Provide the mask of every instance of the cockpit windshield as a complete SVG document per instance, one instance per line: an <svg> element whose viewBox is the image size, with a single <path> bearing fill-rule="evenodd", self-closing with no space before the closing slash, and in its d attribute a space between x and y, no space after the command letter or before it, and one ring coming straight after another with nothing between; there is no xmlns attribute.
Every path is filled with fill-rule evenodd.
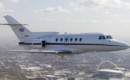
<svg viewBox="0 0 130 80"><path fill-rule="evenodd" d="M106 38L109 39L113 39L111 35L107 35Z"/></svg>
<svg viewBox="0 0 130 80"><path fill-rule="evenodd" d="M106 39L113 39L111 35L105 35L107 36L101 35L99 36L99 40Z"/></svg>

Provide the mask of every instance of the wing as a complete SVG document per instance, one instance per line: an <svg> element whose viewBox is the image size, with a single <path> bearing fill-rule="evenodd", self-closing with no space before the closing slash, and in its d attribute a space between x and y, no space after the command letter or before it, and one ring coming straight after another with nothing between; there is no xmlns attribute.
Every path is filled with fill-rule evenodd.
<svg viewBox="0 0 130 80"><path fill-rule="evenodd" d="M28 53L72 53L72 51L68 50L11 50L9 51L15 52Z"/></svg>

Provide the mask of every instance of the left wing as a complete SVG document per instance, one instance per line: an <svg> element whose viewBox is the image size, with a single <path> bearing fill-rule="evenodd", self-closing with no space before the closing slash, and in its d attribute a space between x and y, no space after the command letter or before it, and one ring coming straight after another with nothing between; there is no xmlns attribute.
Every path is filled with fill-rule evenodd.
<svg viewBox="0 0 130 80"><path fill-rule="evenodd" d="M74 53L72 51L68 50L12 50L10 51L15 52L28 53Z"/></svg>

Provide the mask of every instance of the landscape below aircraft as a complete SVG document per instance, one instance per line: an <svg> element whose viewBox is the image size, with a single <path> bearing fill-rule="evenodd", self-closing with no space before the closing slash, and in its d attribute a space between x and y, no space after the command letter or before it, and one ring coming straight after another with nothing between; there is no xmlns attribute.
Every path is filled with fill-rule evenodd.
<svg viewBox="0 0 130 80"><path fill-rule="evenodd" d="M101 51L99 52L111 51L115 51L127 49L130 47L127 43L114 39L113 39L111 35L105 35L101 33L94 33L76 34L61 34L57 32L32 32L28 30L28 29L23 26L27 24L22 24L17 21L12 17L8 15L6 16L4 16L8 23L6 24L0 24L3 25L9 25L20 41L18 44L21 46L28 47L28 50L23 50L23 52L42 53L66 53L64 54L71 53L77 53L92 52L96 52Z"/></svg>

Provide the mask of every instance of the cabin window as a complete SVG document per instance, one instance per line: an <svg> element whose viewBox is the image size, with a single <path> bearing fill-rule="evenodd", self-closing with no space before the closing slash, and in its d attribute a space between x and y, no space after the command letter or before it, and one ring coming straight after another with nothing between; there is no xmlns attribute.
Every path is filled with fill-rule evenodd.
<svg viewBox="0 0 130 80"><path fill-rule="evenodd" d="M77 42L77 38L75 38L75 42Z"/></svg>
<svg viewBox="0 0 130 80"><path fill-rule="evenodd" d="M67 43L68 39L68 38L66 38L65 40Z"/></svg>
<svg viewBox="0 0 130 80"><path fill-rule="evenodd" d="M58 38L57 37L55 41L58 42Z"/></svg>
<svg viewBox="0 0 130 80"><path fill-rule="evenodd" d="M73 40L73 38L70 38L70 42L74 41Z"/></svg>
<svg viewBox="0 0 130 80"><path fill-rule="evenodd" d="M81 43L82 39L82 38L80 38L79 40Z"/></svg>
<svg viewBox="0 0 130 80"><path fill-rule="evenodd" d="M62 42L63 40L61 37L60 41Z"/></svg>

